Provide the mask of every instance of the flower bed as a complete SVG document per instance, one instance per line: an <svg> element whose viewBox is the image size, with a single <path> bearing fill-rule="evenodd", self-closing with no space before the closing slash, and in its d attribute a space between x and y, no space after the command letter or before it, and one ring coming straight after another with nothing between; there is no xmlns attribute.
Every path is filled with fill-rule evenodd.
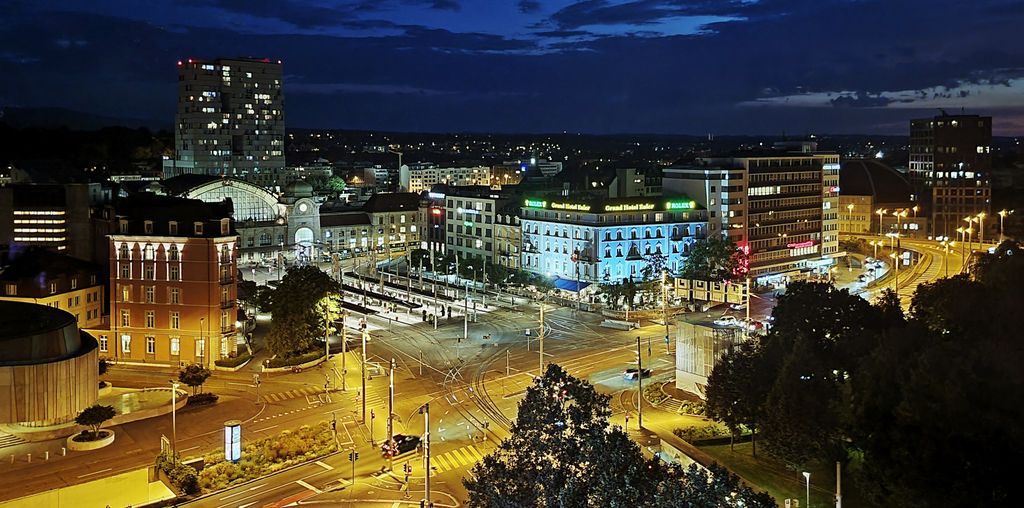
<svg viewBox="0 0 1024 508"><path fill-rule="evenodd" d="M213 404L218 400L219 396L215 394L206 392L204 393L200 393L189 396L187 402L187 406L193 406Z"/></svg>
<svg viewBox="0 0 1024 508"><path fill-rule="evenodd" d="M314 426L305 425L295 430L285 430L275 436L252 441L243 448L242 457L237 463L225 461L222 452L213 453L203 457L207 465L199 475L199 486L205 491L214 491L269 474L291 465L317 459L336 450L334 434L326 421Z"/></svg>

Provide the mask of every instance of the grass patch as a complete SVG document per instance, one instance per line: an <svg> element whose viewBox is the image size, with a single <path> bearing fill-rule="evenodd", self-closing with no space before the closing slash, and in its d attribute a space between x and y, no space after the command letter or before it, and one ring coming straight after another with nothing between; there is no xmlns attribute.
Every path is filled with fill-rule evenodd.
<svg viewBox="0 0 1024 508"><path fill-rule="evenodd" d="M767 491L782 507L786 498L799 499L801 508L805 508L806 484L801 472L787 469L785 465L771 458L759 446L757 458L752 456L751 443L736 443L733 452L728 444L721 445L701 446L699 448L710 455L717 461L752 484L758 489ZM834 492L835 488L835 464L830 467L811 467L811 484L810 499L812 508L823 508L835 506ZM866 506L857 491L851 476L844 472L842 486L844 506Z"/></svg>
<svg viewBox="0 0 1024 508"><path fill-rule="evenodd" d="M324 351L320 350L316 350L308 353L293 356L283 357L279 356L268 361L267 366L269 368L274 368L292 366L298 365L313 361L324 356Z"/></svg>

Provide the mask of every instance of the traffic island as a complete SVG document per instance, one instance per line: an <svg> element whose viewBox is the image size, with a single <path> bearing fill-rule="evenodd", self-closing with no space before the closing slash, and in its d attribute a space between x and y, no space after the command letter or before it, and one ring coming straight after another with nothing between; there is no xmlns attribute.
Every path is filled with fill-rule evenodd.
<svg viewBox="0 0 1024 508"><path fill-rule="evenodd" d="M76 451L86 451L100 449L113 443L115 439L115 434L112 430L106 429L102 429L97 432L94 437L92 431L83 431L67 438L66 445L69 450Z"/></svg>

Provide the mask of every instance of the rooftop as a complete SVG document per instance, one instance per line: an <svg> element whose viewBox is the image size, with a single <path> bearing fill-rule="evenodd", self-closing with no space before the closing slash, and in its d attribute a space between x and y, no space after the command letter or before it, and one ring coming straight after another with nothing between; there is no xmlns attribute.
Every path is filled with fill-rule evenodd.
<svg viewBox="0 0 1024 508"><path fill-rule="evenodd" d="M873 196L876 203L899 203L910 202L913 191L911 185L905 176L888 166L874 159L853 159L841 161L840 173L840 195Z"/></svg>
<svg viewBox="0 0 1024 508"><path fill-rule="evenodd" d="M42 276L48 280L62 275L68 275L82 272L99 273L102 268L98 265L74 258L70 256L43 249L34 248L12 253L12 260L7 266L0 268L0 281L15 281Z"/></svg>
<svg viewBox="0 0 1024 508"><path fill-rule="evenodd" d="M375 193L367 202L362 209L368 213L392 212L405 211L413 211L418 210L420 201L420 193L415 193L402 192L398 193Z"/></svg>

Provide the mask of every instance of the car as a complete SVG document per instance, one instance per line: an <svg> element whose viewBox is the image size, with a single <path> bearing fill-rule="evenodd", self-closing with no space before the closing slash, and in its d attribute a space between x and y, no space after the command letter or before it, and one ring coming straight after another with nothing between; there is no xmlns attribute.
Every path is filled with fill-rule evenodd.
<svg viewBox="0 0 1024 508"><path fill-rule="evenodd" d="M747 304L743 303L735 303L730 305L730 309L738 311L744 310L747 308Z"/></svg>
<svg viewBox="0 0 1024 508"><path fill-rule="evenodd" d="M623 378L626 380L636 380L638 376L638 368L627 368L623 373ZM643 374L643 378L647 378L651 376L651 370L646 368L642 370Z"/></svg>
<svg viewBox="0 0 1024 508"><path fill-rule="evenodd" d="M742 323L735 317L730 315L726 315L719 318L713 321L713 324L720 326L738 326Z"/></svg>
<svg viewBox="0 0 1024 508"><path fill-rule="evenodd" d="M416 449L419 445L421 440L418 436L395 434L393 437L394 446L390 443L386 441L381 445L382 456L385 458L406 453Z"/></svg>
<svg viewBox="0 0 1024 508"><path fill-rule="evenodd" d="M867 276L862 274L858 276L858 281L861 282L866 282L867 278Z"/></svg>

